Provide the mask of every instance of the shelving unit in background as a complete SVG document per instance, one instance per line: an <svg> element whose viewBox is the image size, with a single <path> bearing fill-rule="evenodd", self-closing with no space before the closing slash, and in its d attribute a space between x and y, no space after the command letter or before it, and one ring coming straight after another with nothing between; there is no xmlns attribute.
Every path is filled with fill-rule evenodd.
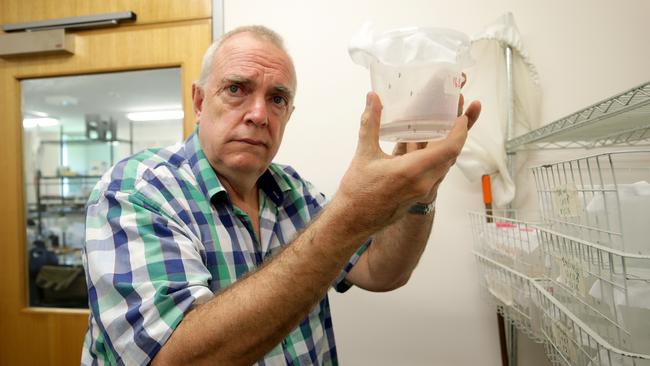
<svg viewBox="0 0 650 366"><path fill-rule="evenodd" d="M129 139L120 139L113 135L108 139L91 139L84 135L74 136L67 135L61 126L59 130L59 139L41 140L40 145L58 145L58 163L55 174L49 175L43 175L40 168L34 172L34 179L35 205L28 208L29 217L36 221L37 235L44 235L43 218L51 216L61 216L71 214L83 214L84 207L91 189L101 177L101 174L84 174L76 172L64 172L64 147L69 146L91 147L100 146L107 148L106 154L107 160L106 169L115 163L116 157L116 144L127 144L129 148L129 154L133 154L133 126L129 123ZM76 193L68 193L66 189L72 187Z"/></svg>
<svg viewBox="0 0 650 366"><path fill-rule="evenodd" d="M624 240L626 223L619 191L622 183L633 183L616 177L610 153L550 164L535 168L542 218L541 223L536 225L514 220L510 214L501 216L472 213L472 223L475 233L475 254L482 276L480 280L508 321L535 340L544 342L547 355L554 366L649 366L650 359L650 327L643 327L644 311L650 312L650 257L649 253L626 252L624 247L616 248L619 243L629 243ZM590 106L538 129L506 141L506 150L511 160L520 150L583 149L650 145L650 81ZM530 235L522 236L518 231L522 228L534 231L544 269L541 274L526 272L531 254L522 250L525 243L530 248ZM588 202L600 199L612 206L596 216L584 212ZM650 179L650 151L635 151L648 158L636 160L637 168ZM647 301L637 298L639 294L649 297ZM510 342L509 348L516 347L516 342ZM510 366L517 363L510 357Z"/></svg>
<svg viewBox="0 0 650 366"><path fill-rule="evenodd" d="M581 148L586 149L613 146L637 146L650 145L650 81L634 88L592 105L565 117L525 134L506 141L506 153L515 153L522 150Z"/></svg>

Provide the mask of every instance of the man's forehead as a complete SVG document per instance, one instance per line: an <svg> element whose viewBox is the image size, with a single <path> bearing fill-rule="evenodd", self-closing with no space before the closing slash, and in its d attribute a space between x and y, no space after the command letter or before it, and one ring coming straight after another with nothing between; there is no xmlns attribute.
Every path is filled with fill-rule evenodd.
<svg viewBox="0 0 650 366"><path fill-rule="evenodd" d="M232 36L223 42L217 51L214 59L215 65L214 71L216 74L217 79L222 79L226 76L236 75L243 78L252 79L256 76L257 68L265 70L271 70L283 74L288 78L286 87L295 88L295 71L292 60L287 53L272 42L250 32L244 32Z"/></svg>

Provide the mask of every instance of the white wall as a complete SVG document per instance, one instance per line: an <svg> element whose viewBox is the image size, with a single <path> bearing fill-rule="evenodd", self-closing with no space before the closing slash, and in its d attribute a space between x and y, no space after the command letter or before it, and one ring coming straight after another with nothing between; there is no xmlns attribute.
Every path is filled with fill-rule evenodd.
<svg viewBox="0 0 650 366"><path fill-rule="evenodd" d="M297 108L286 132L284 144L276 161L290 164L329 195L334 193L356 146L357 125L369 84L368 71L350 62L346 49L349 38L367 18L384 27L414 25L449 27L473 34L506 11L512 11L522 33L524 42L541 76L543 94L542 121L549 122L609 96L650 80L648 36L650 32L650 2L639 0L618 2L599 0L549 1L517 0L471 1L408 0L396 1L300 1L226 0L224 6L225 30L244 24L265 24L283 35L294 58L298 75ZM332 296L335 328L341 363L346 365L500 365L494 310L480 296L475 266L471 254L471 240L466 211L481 209L480 186L470 183L454 168L439 191L438 213L430 243L410 283L402 289L386 294L372 294L355 289L346 294ZM539 347L526 346L519 365L527 366L542 364Z"/></svg>
<svg viewBox="0 0 650 366"><path fill-rule="evenodd" d="M133 123L133 152L136 153L144 149L155 147L166 147L183 141L183 123L179 120L171 120L167 121L157 121L153 123L147 122L137 123Z"/></svg>

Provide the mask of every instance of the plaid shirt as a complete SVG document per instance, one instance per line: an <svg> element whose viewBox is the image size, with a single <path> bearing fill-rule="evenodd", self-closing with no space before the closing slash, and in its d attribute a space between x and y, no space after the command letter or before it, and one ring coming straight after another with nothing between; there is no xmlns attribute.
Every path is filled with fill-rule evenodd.
<svg viewBox="0 0 650 366"><path fill-rule="evenodd" d="M164 344L192 306L208 301L217 292L229 286L250 271L255 269L293 239L323 207L326 198L289 167L272 164L258 181L260 202L260 239L256 239L248 214L233 206L200 147L196 131L186 142L166 149L147 150L120 162L104 175L91 194L87 207L84 261L89 294L90 317L82 357L82 365L111 364L138 365L148 364ZM337 365L337 358L329 303L326 295L287 337L261 360L257 365ZM339 291L345 291L344 278L367 245L363 245L351 259L334 283Z"/></svg>

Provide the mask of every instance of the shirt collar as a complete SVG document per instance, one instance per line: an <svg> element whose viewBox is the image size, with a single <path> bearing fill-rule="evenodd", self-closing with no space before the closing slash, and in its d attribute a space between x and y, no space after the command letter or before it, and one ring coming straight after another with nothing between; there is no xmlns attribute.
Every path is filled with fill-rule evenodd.
<svg viewBox="0 0 650 366"><path fill-rule="evenodd" d="M216 195L222 192L226 192L224 187L221 184L215 172L210 164L201 147L198 137L198 127L194 131L185 142L184 147L185 156L189 163L192 171L197 180L197 182L204 195L210 200Z"/></svg>
<svg viewBox="0 0 650 366"><path fill-rule="evenodd" d="M192 171L196 177L200 188L205 196L212 202L215 196L222 196L227 197L227 193L209 162L200 145L198 134L198 127L194 131L184 143L184 148L185 156L189 163ZM283 174L282 168L275 164L271 164L261 176L258 180L258 187L274 202L276 206L280 206L284 200L284 192L291 190L291 186L283 177L287 174Z"/></svg>
<svg viewBox="0 0 650 366"><path fill-rule="evenodd" d="M272 163L271 165L262 175L258 180L258 187L274 202L276 206L280 206L284 200L284 192L291 190L291 186L285 181L279 173L280 167Z"/></svg>

